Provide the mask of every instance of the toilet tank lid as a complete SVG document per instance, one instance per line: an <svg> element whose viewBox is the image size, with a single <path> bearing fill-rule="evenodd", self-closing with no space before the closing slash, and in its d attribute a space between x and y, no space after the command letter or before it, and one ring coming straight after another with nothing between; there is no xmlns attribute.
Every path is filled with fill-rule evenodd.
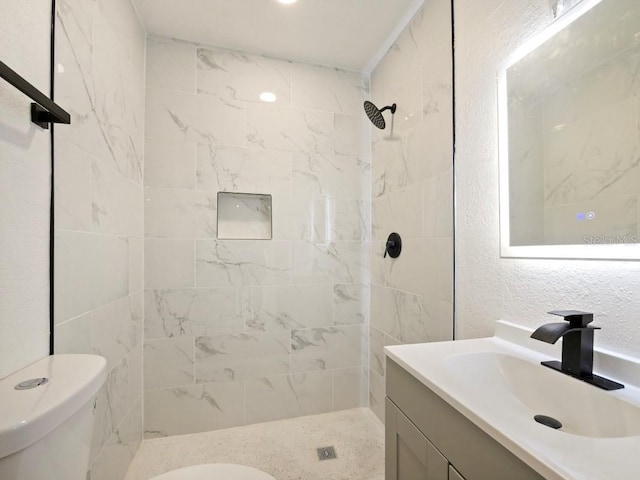
<svg viewBox="0 0 640 480"><path fill-rule="evenodd" d="M106 373L106 359L96 355L53 355L44 358L5 378L0 381L0 459L23 449L39 440L63 423L94 397L105 381ZM16 391L15 386L24 381L41 377L48 378L47 382L35 388Z"/></svg>

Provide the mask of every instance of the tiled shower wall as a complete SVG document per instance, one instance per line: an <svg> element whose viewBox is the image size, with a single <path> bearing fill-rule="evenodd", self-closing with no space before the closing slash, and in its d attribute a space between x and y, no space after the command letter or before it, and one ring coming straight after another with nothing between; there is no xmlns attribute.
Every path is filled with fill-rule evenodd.
<svg viewBox="0 0 640 480"><path fill-rule="evenodd" d="M106 383L98 394L89 479L96 480L122 478L142 438L142 318L143 314L142 255L143 213L144 75L145 35L128 0L57 0L55 53L56 57L55 100L71 113L72 125L55 126L55 353L94 353L106 357L108 372Z"/></svg>
<svg viewBox="0 0 640 480"><path fill-rule="evenodd" d="M145 198L145 428L147 437L196 432L366 405L369 302L370 182L369 131L363 122L362 101L369 96L368 80L362 74L161 39L147 40ZM273 238L269 240L217 240L216 196L219 191L272 194ZM260 101L259 95L267 90L278 97L271 105Z"/></svg>
<svg viewBox="0 0 640 480"><path fill-rule="evenodd" d="M397 110L392 122L390 113L386 111L387 129L374 131L372 155L372 268L370 354L370 406L380 418L384 418L385 370L383 350L384 345L450 340L453 333L453 149L451 3L447 0L432 0L421 8L372 74L372 101L381 107L397 102ZM399 232L403 241L403 251L397 259L383 258L385 240L391 232Z"/></svg>

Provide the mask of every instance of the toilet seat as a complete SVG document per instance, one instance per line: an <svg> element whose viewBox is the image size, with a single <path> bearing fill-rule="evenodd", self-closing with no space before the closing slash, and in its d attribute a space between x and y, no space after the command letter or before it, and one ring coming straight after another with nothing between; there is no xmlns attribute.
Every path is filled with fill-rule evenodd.
<svg viewBox="0 0 640 480"><path fill-rule="evenodd" d="M151 480L276 480L271 475L251 467L233 464L203 464L182 468L168 472L152 478Z"/></svg>

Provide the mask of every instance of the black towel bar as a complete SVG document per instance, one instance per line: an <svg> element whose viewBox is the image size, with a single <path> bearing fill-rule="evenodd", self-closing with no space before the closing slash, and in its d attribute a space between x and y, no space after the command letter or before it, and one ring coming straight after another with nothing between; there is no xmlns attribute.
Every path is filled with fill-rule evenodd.
<svg viewBox="0 0 640 480"><path fill-rule="evenodd" d="M42 128L48 129L49 123L54 123L71 124L70 114L63 109L4 63L0 61L0 77L19 90L35 102L31 104L31 121Z"/></svg>

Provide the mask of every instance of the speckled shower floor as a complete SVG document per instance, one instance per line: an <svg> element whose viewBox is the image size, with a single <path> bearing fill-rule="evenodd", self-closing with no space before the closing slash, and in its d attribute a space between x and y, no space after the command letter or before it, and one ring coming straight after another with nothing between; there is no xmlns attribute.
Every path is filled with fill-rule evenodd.
<svg viewBox="0 0 640 480"><path fill-rule="evenodd" d="M165 472L190 465L206 463L236 463L251 466L267 472L279 480L384 480L384 426L367 407L349 410L284 420L195 434L145 440L141 446L129 469L126 480L146 480ZM335 446L337 459L318 461L316 447Z"/></svg>

